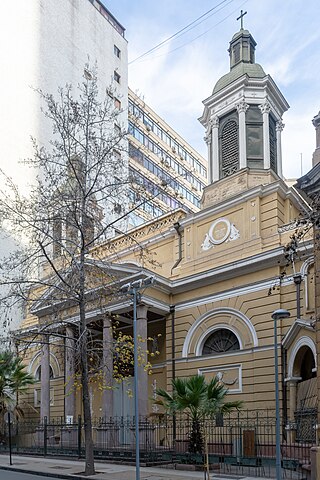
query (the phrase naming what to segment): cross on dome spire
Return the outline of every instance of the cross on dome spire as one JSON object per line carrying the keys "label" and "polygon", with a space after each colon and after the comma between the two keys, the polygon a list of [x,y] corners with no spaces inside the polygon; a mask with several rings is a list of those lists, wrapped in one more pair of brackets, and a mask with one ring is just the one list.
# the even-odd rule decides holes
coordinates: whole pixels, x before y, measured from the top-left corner
{"label": "cross on dome spire", "polygon": [[241,10],[240,15],[237,19],[237,22],[240,18],[241,22],[241,30],[243,30],[243,18],[247,13],[247,11],[243,12],[243,10]]}

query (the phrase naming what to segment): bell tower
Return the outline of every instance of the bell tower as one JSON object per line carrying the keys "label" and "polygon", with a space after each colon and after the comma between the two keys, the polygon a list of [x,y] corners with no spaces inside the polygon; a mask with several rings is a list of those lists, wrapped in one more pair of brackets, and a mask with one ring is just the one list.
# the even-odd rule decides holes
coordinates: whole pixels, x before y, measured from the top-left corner
{"label": "bell tower", "polygon": [[204,111],[199,120],[206,130],[205,138],[208,148],[208,160],[209,184],[213,183],[234,175],[240,170],[247,169],[249,173],[254,170],[265,171],[271,171],[282,179],[281,133],[284,127],[282,116],[289,107],[287,102],[270,75],[266,74],[261,66],[255,62],[255,53],[256,43],[250,32],[243,28],[243,17],[245,13],[241,13],[237,20],[241,19],[241,28],[232,38],[228,49],[230,60],[230,71],[219,79],[214,87],[212,95],[203,101]]}

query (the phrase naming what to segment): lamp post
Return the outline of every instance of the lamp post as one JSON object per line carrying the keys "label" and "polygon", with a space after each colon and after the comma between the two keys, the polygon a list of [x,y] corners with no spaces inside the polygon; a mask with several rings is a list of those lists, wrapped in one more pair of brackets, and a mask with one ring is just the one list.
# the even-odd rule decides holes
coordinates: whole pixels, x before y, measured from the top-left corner
{"label": "lamp post", "polygon": [[121,293],[126,293],[132,295],[133,299],[133,328],[134,350],[134,400],[135,422],[135,435],[136,457],[136,480],[140,480],[140,453],[139,430],[139,413],[138,390],[138,354],[137,321],[137,307],[139,296],[139,290],[148,287],[154,283],[154,277],[151,276],[144,279],[140,279],[124,285],[120,289]]}
{"label": "lamp post", "polygon": [[290,317],[290,313],[284,309],[277,309],[272,314],[272,318],[274,321],[274,345],[275,367],[275,383],[276,421],[276,479],[281,480],[282,476],[281,461],[281,451],[280,444],[281,446],[280,427],[280,418],[279,395],[279,382],[278,359],[277,331],[277,320],[278,320]]}

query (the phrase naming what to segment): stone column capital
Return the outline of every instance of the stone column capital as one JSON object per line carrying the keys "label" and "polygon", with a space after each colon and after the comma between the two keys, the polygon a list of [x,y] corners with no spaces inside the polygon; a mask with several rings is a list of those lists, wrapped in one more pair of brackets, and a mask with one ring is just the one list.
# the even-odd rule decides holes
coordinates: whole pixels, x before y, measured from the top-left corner
{"label": "stone column capital", "polygon": [[240,101],[236,103],[236,107],[239,115],[241,113],[246,113],[247,109],[248,111],[249,106],[246,102],[244,96]]}
{"label": "stone column capital", "polygon": [[212,128],[218,128],[219,126],[219,117],[217,115],[213,115],[210,117],[209,124]]}
{"label": "stone column capital", "polygon": [[267,98],[264,103],[260,105],[259,106],[260,109],[262,114],[265,114],[266,112],[268,115],[271,109],[271,106],[269,101]]}
{"label": "stone column capital", "polygon": [[282,132],[285,126],[285,125],[282,121],[282,119],[280,119],[280,120],[276,122],[276,131],[278,132]]}
{"label": "stone column capital", "polygon": [[206,134],[203,138],[206,144],[209,145],[211,144],[212,140],[212,138],[211,133],[207,133],[209,134]]}

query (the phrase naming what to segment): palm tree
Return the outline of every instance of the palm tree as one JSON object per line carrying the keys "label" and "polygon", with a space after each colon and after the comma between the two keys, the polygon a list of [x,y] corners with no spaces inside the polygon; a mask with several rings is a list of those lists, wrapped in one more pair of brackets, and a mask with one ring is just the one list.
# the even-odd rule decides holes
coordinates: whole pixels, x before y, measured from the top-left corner
{"label": "palm tree", "polygon": [[17,416],[22,416],[23,412],[21,408],[18,404],[18,394],[24,393],[28,388],[35,381],[32,375],[31,375],[25,371],[25,367],[22,363],[22,359],[18,357],[11,352],[6,351],[0,353],[0,418],[3,419],[4,414],[9,411],[13,413]]}
{"label": "palm tree", "polygon": [[208,454],[205,423],[206,418],[211,417],[215,417],[219,414],[229,413],[242,407],[242,401],[225,402],[225,398],[228,391],[216,376],[207,383],[204,375],[196,375],[186,378],[178,378],[172,381],[172,395],[163,389],[157,389],[157,395],[162,398],[156,401],[157,405],[162,405],[168,413],[174,415],[179,412],[186,414],[191,422],[191,430],[189,434],[189,452],[202,454],[205,446],[206,460],[206,464],[208,469]]}

